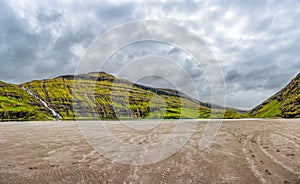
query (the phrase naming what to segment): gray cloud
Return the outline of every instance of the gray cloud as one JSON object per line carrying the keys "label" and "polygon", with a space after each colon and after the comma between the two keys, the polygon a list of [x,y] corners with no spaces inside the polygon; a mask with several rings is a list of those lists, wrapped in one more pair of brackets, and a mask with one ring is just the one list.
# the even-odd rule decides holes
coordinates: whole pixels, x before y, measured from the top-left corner
{"label": "gray cloud", "polygon": [[[190,58],[188,54],[181,50],[171,45],[156,41],[148,41],[144,42],[137,42],[129,45],[123,48],[118,51],[108,59],[103,68],[106,71],[117,76],[134,81],[160,88],[168,88],[166,87],[174,88],[192,96],[197,98],[197,94],[194,92],[197,88],[197,92],[201,95],[201,99],[206,102],[210,101],[210,90],[208,81],[207,81],[205,73],[201,67],[197,65],[197,62]],[[140,80],[140,78],[143,74],[148,76],[146,79]],[[162,80],[161,76],[166,77]],[[194,83],[189,83],[188,81],[192,81]],[[166,80],[170,82],[166,83]],[[169,85],[169,83],[173,84]]]}
{"label": "gray cloud", "polygon": [[[34,0],[26,2],[20,2],[0,1],[0,80],[15,83],[19,83],[35,79],[54,77],[61,74],[74,73],[77,64],[80,57],[94,39],[105,31],[120,24],[140,19],[151,19],[171,21],[186,27],[197,34],[213,52],[223,70],[227,88],[227,99],[228,105],[241,108],[248,109],[253,107],[273,94],[289,82],[300,70],[299,52],[300,48],[300,25],[298,20],[300,16],[300,2],[296,0],[280,1],[262,1],[258,0],[252,1],[200,1],[196,0],[184,1],[133,1],[129,0],[120,2],[107,0],[98,2],[90,1],[78,2],[42,1]],[[114,73],[117,68],[115,64],[123,64],[129,61],[145,55],[160,55],[176,61],[182,65],[197,83],[201,95],[200,100],[208,101],[209,97],[209,87],[206,80],[204,71],[179,49],[168,45],[153,43],[139,43],[123,49],[114,55],[106,68],[107,72]],[[152,82],[155,86],[163,85],[160,79],[154,77]],[[184,79],[176,76],[179,81],[184,83]],[[144,83],[151,83],[149,78]]]}

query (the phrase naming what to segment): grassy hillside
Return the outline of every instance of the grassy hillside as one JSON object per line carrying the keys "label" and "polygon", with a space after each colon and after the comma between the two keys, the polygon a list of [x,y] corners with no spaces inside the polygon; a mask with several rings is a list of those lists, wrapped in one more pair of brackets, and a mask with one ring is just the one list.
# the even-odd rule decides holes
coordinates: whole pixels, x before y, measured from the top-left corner
{"label": "grassy hillside", "polygon": [[[221,118],[224,113],[226,118],[240,118],[240,115],[232,109],[226,111],[220,107],[214,114],[210,114],[211,110],[210,105],[205,103],[200,102],[174,90],[153,88],[133,83],[124,79],[120,79],[105,73],[101,72],[99,73],[82,74],[77,76],[71,75],[61,76],[53,79],[37,80],[22,84],[19,86],[5,83],[1,83],[0,94],[0,120],[34,120],[55,119],[54,115],[44,107],[43,103],[47,104],[47,106],[54,110],[65,120],[80,119],[116,119],[121,118],[125,119],[134,118],[164,118],[168,119],[187,118]],[[26,88],[31,93],[42,100],[43,102],[40,101],[21,88],[22,87]]]}
{"label": "grassy hillside", "polygon": [[10,120],[48,120],[53,119],[50,113],[37,99],[33,97],[23,90],[18,87],[17,85],[9,84],[0,81],[0,119],[1,121]]}
{"label": "grassy hillside", "polygon": [[[105,73],[101,72],[99,73],[92,73],[75,76],[70,75],[58,77],[53,79],[33,81],[21,85],[28,89],[34,94],[38,96],[46,102],[65,119],[94,119],[100,118],[103,119],[130,118],[210,118],[210,108],[205,104],[190,98],[184,94],[178,93],[177,91],[168,89],[158,89],[132,83],[126,80],[120,79]],[[217,113],[212,114],[212,118],[220,118],[224,110],[220,109]],[[233,111],[226,112],[227,117],[239,117],[239,115]],[[76,80],[76,89],[74,89],[74,77]]]}
{"label": "grassy hillside", "polygon": [[277,93],[255,108],[249,112],[249,115],[254,117],[269,118],[277,117],[290,118],[300,118],[300,74],[298,74],[287,86]]}

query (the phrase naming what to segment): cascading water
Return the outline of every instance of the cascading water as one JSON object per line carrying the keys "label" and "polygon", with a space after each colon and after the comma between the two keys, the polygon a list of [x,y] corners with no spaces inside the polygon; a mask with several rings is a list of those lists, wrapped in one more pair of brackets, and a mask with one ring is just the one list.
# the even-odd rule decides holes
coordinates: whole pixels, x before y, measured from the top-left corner
{"label": "cascading water", "polygon": [[32,96],[40,101],[44,106],[46,108],[51,112],[53,116],[59,119],[63,119],[62,118],[55,110],[48,106],[48,104],[40,98],[32,93],[31,91],[22,86],[20,88],[22,89]]}

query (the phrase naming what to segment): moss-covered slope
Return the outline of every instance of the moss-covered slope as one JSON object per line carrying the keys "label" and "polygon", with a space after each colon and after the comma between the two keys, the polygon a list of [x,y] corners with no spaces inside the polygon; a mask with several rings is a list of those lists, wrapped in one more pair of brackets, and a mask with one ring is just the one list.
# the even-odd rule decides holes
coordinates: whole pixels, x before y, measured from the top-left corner
{"label": "moss-covered slope", "polygon": [[[162,89],[154,88],[133,83],[123,79],[119,79],[111,75],[102,72],[98,73],[94,73],[75,75],[67,75],[58,77],[53,79],[37,80],[22,84],[19,86],[5,83],[1,83],[0,100],[1,104],[0,109],[0,120],[12,119],[29,120],[56,119],[51,112],[44,107],[45,104],[56,112],[64,119],[100,119],[137,118],[167,118],[171,119],[184,118],[222,118],[225,112],[225,118],[238,118],[241,116],[233,110],[225,110],[221,108],[211,114],[211,109],[209,104],[203,103],[191,98],[184,94],[170,89]],[[23,87],[35,96],[35,97],[20,88]],[[42,102],[34,97],[39,98]]]}
{"label": "moss-covered slope", "polygon": [[33,97],[23,90],[18,87],[17,85],[9,84],[0,81],[0,119],[1,121],[10,120],[44,120],[53,119],[50,113],[37,99]]}
{"label": "moss-covered slope", "polygon": [[[106,119],[129,118],[181,118],[220,118],[224,112],[221,108],[218,112],[211,115],[209,105],[190,98],[186,95],[170,89],[159,89],[132,83],[126,80],[117,78],[105,73],[95,73],[83,74],[75,76],[70,75],[62,76],[52,79],[34,81],[27,83],[21,85],[28,89],[34,94],[42,99],[65,119]],[[237,113],[232,112],[225,114],[231,117],[239,117]]]}
{"label": "moss-covered slope", "polygon": [[255,108],[249,112],[249,115],[253,117],[270,118],[276,117],[291,118],[300,118],[300,74],[298,74],[287,86],[277,93]]}
{"label": "moss-covered slope", "polygon": [[180,98],[182,95],[173,90],[166,90],[153,88],[132,83],[126,80],[115,78],[114,76],[101,72],[99,73],[92,73],[75,76],[70,75],[58,77],[53,79],[33,81],[22,85],[28,89],[34,94],[46,102],[65,119],[92,119],[100,118],[105,119],[128,118],[161,118],[162,116],[165,118],[190,118],[209,117],[210,109],[207,107],[201,106],[201,110],[198,103],[184,96],[185,97]]}

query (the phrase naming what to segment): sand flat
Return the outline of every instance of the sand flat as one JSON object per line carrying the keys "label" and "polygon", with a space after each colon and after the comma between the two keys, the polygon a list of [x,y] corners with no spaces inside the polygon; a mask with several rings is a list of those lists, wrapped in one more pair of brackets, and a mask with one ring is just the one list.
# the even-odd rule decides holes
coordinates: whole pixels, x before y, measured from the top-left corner
{"label": "sand flat", "polygon": [[[192,135],[180,150],[163,160],[152,164],[142,165],[122,164],[108,159],[105,154],[94,150],[84,138],[76,122],[71,121],[45,122],[8,122],[0,123],[0,183],[262,183],[295,183],[300,182],[300,120],[296,119],[260,120],[225,120],[211,145],[206,150],[199,150],[199,143],[207,121],[197,121],[196,126],[193,130]],[[124,128],[117,123],[112,121],[105,122],[109,130],[114,135],[120,140],[130,144],[141,145],[154,144],[160,141],[176,127],[176,121],[167,120],[167,123],[156,126],[149,125],[152,120],[131,122],[135,125],[138,125],[139,131],[133,131],[130,126]],[[110,146],[109,142],[105,143],[105,136],[102,142]]]}

